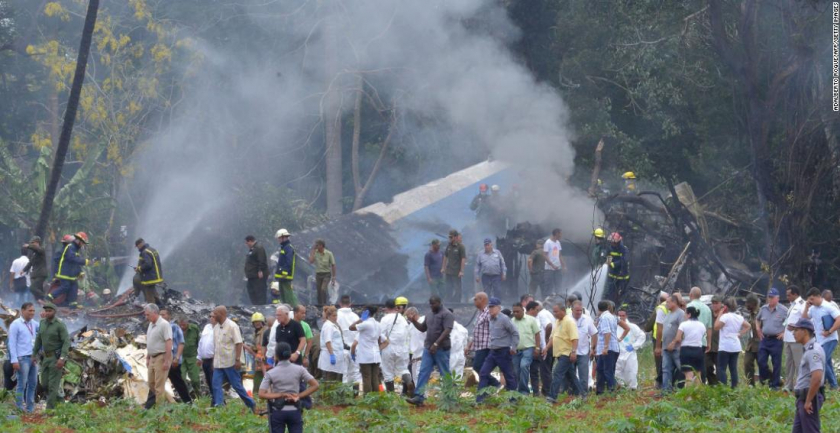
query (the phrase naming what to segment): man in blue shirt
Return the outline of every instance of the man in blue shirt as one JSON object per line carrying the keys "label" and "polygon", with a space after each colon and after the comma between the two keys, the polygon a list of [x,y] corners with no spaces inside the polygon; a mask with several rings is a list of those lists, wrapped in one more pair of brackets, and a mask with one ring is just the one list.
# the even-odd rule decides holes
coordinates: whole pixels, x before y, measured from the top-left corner
{"label": "man in blue shirt", "polygon": [[832,359],[832,354],[838,343],[838,329],[840,329],[840,310],[824,300],[820,291],[817,287],[809,290],[805,307],[802,314],[802,318],[811,319],[815,329],[816,342],[821,345],[825,354],[826,365],[825,368],[825,380],[832,389],[837,389],[838,385],[831,359]]}
{"label": "man in blue shirt", "polygon": [[171,324],[172,336],[172,361],[168,375],[168,377],[179,396],[184,403],[190,404],[192,401],[187,384],[183,379],[181,371],[182,355],[185,343],[183,332],[177,322],[171,320],[171,314],[168,310],[162,309],[159,316]]}
{"label": "man in blue shirt", "polygon": [[35,312],[33,304],[28,302],[22,305],[20,310],[21,316],[12,322],[9,331],[9,354],[13,369],[17,372],[18,382],[15,398],[15,402],[18,409],[28,412],[33,412],[38,372],[33,353],[34,340],[39,328],[39,323],[33,320]]}
{"label": "man in blue shirt", "polygon": [[[620,350],[618,342],[623,340],[629,330],[629,326],[625,324],[619,324],[615,316],[609,312],[610,302],[606,300],[603,300],[598,303],[598,309],[600,313],[597,324],[598,333],[597,339],[593,341],[594,349],[591,355],[595,357],[597,377],[596,382],[596,394],[603,394],[605,385],[609,391],[614,391],[616,387],[615,374],[615,370]],[[617,335],[617,329],[620,325],[625,332],[619,337]]]}
{"label": "man in blue shirt", "polygon": [[443,252],[440,251],[440,241],[437,239],[433,239],[430,245],[430,249],[426,254],[424,258],[424,270],[426,278],[430,288],[431,295],[442,296],[444,283],[443,275],[441,271],[443,263]]}

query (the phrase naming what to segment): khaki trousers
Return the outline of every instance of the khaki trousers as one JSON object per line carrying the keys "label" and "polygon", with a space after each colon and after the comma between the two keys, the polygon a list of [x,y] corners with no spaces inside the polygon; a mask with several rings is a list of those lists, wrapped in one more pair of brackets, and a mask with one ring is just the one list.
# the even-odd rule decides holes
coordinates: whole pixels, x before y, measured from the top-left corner
{"label": "khaki trousers", "polygon": [[150,392],[154,392],[157,404],[162,404],[167,401],[165,389],[165,385],[168,377],[169,371],[164,368],[164,360],[165,356],[161,354],[150,358],[148,373],[148,384]]}
{"label": "khaki trousers", "polygon": [[799,367],[804,350],[803,345],[798,343],[792,343],[784,342],[783,357],[785,360],[785,367],[784,388],[792,392],[794,389],[795,383],[798,377]]}

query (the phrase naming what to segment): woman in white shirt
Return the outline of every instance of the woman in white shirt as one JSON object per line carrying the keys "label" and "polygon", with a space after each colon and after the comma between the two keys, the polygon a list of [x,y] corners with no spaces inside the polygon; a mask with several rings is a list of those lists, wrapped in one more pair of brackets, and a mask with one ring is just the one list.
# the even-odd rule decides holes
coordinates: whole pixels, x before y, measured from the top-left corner
{"label": "woman in white shirt", "polygon": [[381,330],[380,325],[374,317],[377,311],[377,307],[373,306],[368,306],[362,313],[359,320],[348,327],[352,331],[358,331],[358,335],[351,348],[351,354],[353,361],[358,363],[362,377],[363,392],[366,394],[372,392],[378,392],[380,383],[380,370],[381,356],[380,352],[381,336]]}
{"label": "woman in white shirt", "polygon": [[750,325],[741,315],[737,313],[737,305],[734,298],[730,297],[724,301],[723,306],[718,312],[716,320],[714,325],[714,329],[720,331],[718,356],[716,369],[718,378],[724,386],[727,382],[727,374],[726,370],[728,367],[731,377],[731,387],[734,388],[738,385],[738,357],[742,349],[740,338],[742,336],[751,329]]}
{"label": "woman in white shirt", "polygon": [[691,385],[696,384],[696,372],[702,372],[704,368],[704,360],[705,352],[703,348],[703,343],[706,339],[706,329],[703,323],[699,322],[699,310],[693,306],[691,306],[686,309],[687,320],[680,323],[675,339],[668,345],[668,351],[672,351],[679,347],[680,351],[680,362],[681,370],[685,376],[686,385]]}
{"label": "woman in white shirt", "polygon": [[341,331],[336,323],[337,317],[337,309],[333,306],[325,306],[323,309],[323,316],[324,322],[321,328],[320,337],[320,350],[321,356],[319,356],[318,367],[323,373],[323,377],[325,381],[330,381],[341,382],[343,374],[346,370],[345,359],[344,344]]}

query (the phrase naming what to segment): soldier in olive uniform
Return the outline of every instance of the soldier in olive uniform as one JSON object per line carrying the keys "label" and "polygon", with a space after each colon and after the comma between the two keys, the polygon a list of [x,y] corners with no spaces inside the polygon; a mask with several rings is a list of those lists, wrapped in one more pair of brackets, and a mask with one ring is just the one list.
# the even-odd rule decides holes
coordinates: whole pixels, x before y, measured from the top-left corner
{"label": "soldier in olive uniform", "polygon": [[70,345],[70,341],[66,325],[56,317],[56,306],[50,302],[43,304],[44,318],[40,323],[40,327],[35,340],[33,351],[36,354],[43,350],[43,355],[41,369],[42,381],[46,386],[48,395],[47,402],[47,409],[54,408],[59,398],[59,389],[64,366],[67,358]]}
{"label": "soldier in olive uniform", "polygon": [[821,345],[816,342],[814,326],[810,319],[800,319],[794,326],[794,335],[797,343],[803,344],[804,350],[799,369],[799,374],[796,380],[794,391],[797,398],[795,418],[792,431],[796,433],[820,433],[820,420],[819,413],[825,398],[824,383],[825,353]]}

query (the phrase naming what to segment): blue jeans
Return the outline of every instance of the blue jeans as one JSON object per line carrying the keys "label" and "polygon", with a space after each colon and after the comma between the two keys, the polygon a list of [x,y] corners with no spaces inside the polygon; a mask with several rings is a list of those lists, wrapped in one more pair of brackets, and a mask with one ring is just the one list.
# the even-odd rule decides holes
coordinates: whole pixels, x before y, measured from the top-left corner
{"label": "blue jeans", "polygon": [[608,351],[608,355],[602,355],[596,356],[597,369],[596,390],[596,394],[603,394],[605,387],[610,391],[614,391],[616,387],[615,374],[616,365],[619,354],[618,352]]}
{"label": "blue jeans", "polygon": [[731,352],[719,351],[716,369],[719,382],[725,386],[727,383],[727,367],[731,375],[731,387],[733,388],[737,387],[739,379],[737,366],[738,364],[738,359],[740,352]]}
{"label": "blue jeans", "polygon": [[561,289],[563,276],[560,270],[550,270],[546,269],[543,273],[543,284],[542,289],[544,294],[559,294]]}
{"label": "blue jeans", "polygon": [[580,392],[582,396],[586,396],[588,394],[589,378],[590,371],[589,368],[589,355],[582,355],[578,354],[575,363],[573,364],[576,368]]}
{"label": "blue jeans", "polygon": [[490,353],[483,365],[479,374],[480,379],[478,385],[476,401],[479,402],[483,401],[484,397],[481,392],[482,389],[488,386],[492,371],[498,366],[505,379],[505,389],[511,391],[517,390],[517,379],[513,372],[512,359],[509,348],[501,348],[499,349],[490,349]]}
{"label": "blue jeans", "polygon": [[501,275],[481,275],[481,281],[483,289],[488,295],[492,297],[501,297]]}
{"label": "blue jeans", "polygon": [[[480,372],[485,360],[490,353],[490,349],[483,349],[481,350],[476,350],[473,359],[473,369],[476,373]],[[489,385],[497,388],[501,386],[501,383],[494,377],[490,375],[489,381]]]}
{"label": "blue jeans", "polygon": [[450,354],[450,350],[437,349],[434,355],[427,349],[424,349],[416,385],[416,390],[415,394],[420,400],[424,400],[425,384],[426,386],[436,365],[441,376],[446,376],[450,374],[449,362]]}
{"label": "blue jeans", "polygon": [[225,404],[222,385],[224,380],[227,379],[232,387],[250,410],[255,408],[255,403],[253,399],[248,396],[247,392],[243,387],[240,374],[232,367],[226,368],[217,368],[213,370],[212,393],[212,406],[219,406]]}
{"label": "blue jeans", "polygon": [[832,355],[838,344],[837,339],[832,341],[827,341],[822,344],[826,357],[825,376],[825,381],[829,384],[830,388],[834,389],[838,389],[838,384],[832,362]]}
{"label": "blue jeans", "polygon": [[33,412],[34,408],[34,404],[37,382],[38,370],[37,366],[33,364],[31,356],[18,357],[19,370],[17,376],[17,388],[15,396],[15,401],[18,408],[27,412]]}
{"label": "blue jeans", "polygon": [[525,348],[527,349],[518,350],[512,361],[514,373],[518,380],[518,391],[526,395],[530,393],[529,387],[530,371],[530,367],[533,361],[534,348]]}
{"label": "blue jeans", "polygon": [[[760,380],[764,383],[769,379],[769,387],[777,390],[780,386],[780,377],[782,365],[782,361],[783,341],[773,337],[763,339],[760,343],[757,360]],[[772,372],[769,370],[768,359],[772,357]]]}
{"label": "blue jeans", "polygon": [[678,350],[671,351],[663,350],[662,353],[662,389],[664,393],[670,392],[672,389],[674,377],[681,368],[680,359],[680,351]]}
{"label": "blue jeans", "polygon": [[551,388],[549,398],[556,399],[561,392],[568,392],[569,395],[579,395],[581,390],[575,366],[571,361],[569,356],[560,356],[555,359],[552,375]]}

